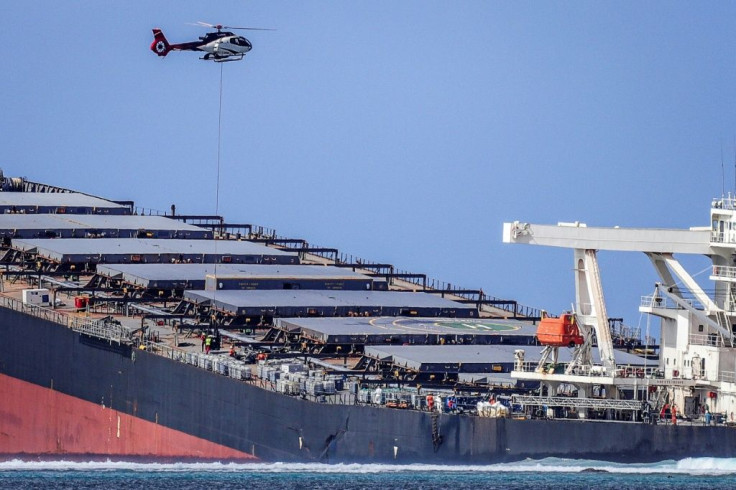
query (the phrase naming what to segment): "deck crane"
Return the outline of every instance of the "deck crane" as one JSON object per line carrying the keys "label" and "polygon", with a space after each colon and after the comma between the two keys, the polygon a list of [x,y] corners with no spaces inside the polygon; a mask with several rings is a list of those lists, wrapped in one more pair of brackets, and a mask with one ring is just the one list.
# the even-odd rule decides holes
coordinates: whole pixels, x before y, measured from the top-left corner
{"label": "deck crane", "polygon": [[[516,397],[515,402],[552,407],[578,406],[582,409],[594,406],[598,409],[630,410],[629,404],[639,400],[668,398],[682,408],[687,416],[698,416],[698,409],[705,403],[726,411],[736,407],[736,377],[731,374],[736,356],[734,339],[736,328],[736,268],[731,264],[736,263],[736,198],[729,197],[713,201],[711,208],[711,226],[685,229],[590,227],[578,222],[543,225],[515,222],[504,223],[503,242],[559,247],[573,249],[576,298],[574,313],[583,342],[576,346],[564,373],[530,367],[524,360],[524,350],[517,351],[515,368],[511,378],[541,382],[548,395]],[[660,359],[651,371],[631,373],[623,366],[616,366],[597,257],[597,251],[636,251],[648,256],[659,278],[654,294],[642,298],[639,311],[659,318],[661,322]],[[711,299],[674,256],[676,254],[709,256],[713,264],[711,279],[716,283],[715,299]],[[576,387],[578,398],[554,397],[568,385]],[[601,364],[594,364],[592,354],[593,332],[597,340]],[[559,346],[552,346],[544,352],[553,359]],[[621,389],[634,393],[634,401],[621,395]],[[602,388],[606,388],[605,395],[601,397]]]}
{"label": "deck crane", "polygon": [[[572,314],[563,315],[560,327],[564,328],[567,324],[569,340],[567,336],[558,343],[551,339],[547,343],[542,337],[539,342],[546,346],[540,361],[540,367],[551,357],[556,361],[559,347],[569,344],[574,349],[572,359],[566,367],[565,374],[574,374],[580,372],[589,373],[593,366],[592,350],[594,334],[597,342],[603,372],[612,373],[615,367],[615,361],[613,344],[608,323],[608,319],[596,252],[593,248],[574,246],[574,277],[576,293],[576,307]],[[539,225],[522,224],[517,222],[505,225],[504,241],[518,243],[531,242],[532,233]],[[579,330],[578,341],[569,330],[570,325],[575,325],[575,330]],[[569,226],[571,228],[586,229],[585,225],[577,223]],[[551,320],[543,319],[541,327]],[[506,225],[510,225],[508,229],[506,234]]]}

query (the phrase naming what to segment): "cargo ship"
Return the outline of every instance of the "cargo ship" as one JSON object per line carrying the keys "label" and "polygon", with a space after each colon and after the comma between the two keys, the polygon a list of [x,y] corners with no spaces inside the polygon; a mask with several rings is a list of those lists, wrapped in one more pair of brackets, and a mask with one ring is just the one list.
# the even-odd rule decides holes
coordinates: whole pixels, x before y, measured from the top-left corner
{"label": "cargo ship", "polygon": [[[549,226],[515,222],[504,223],[504,242],[572,248],[576,291],[575,311],[560,312],[558,317],[481,291],[454,287],[386,264],[367,261],[251,224],[229,223],[221,216],[142,212],[132,201],[116,201],[25,179],[0,176],[0,233],[2,240],[0,295],[0,458],[172,461],[263,461],[476,464],[550,457],[640,462],[708,456],[736,457],[735,407],[736,379],[733,336],[736,230],[736,201],[729,197],[713,201],[710,227],[685,230],[652,230],[587,227],[578,223]],[[659,346],[607,316],[596,255],[601,250],[644,252],[662,278],[653,294],[643,297],[640,310],[661,322]],[[675,258],[673,254],[702,254],[712,258],[716,298],[711,300]]]}

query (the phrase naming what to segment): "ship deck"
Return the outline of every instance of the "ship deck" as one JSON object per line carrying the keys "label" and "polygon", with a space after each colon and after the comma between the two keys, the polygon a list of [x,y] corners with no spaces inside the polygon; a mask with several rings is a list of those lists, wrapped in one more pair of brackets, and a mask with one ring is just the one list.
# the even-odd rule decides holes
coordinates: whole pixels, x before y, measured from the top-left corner
{"label": "ship deck", "polygon": [[[0,205],[24,206],[24,212],[0,215],[0,234],[6,238],[0,298],[5,306],[52,320],[85,335],[130,345],[185,363],[286,394],[332,398],[333,403],[360,403],[356,389],[295,389],[303,379],[275,374],[283,364],[296,360],[325,376],[325,384],[353,378],[364,385],[400,385],[406,393],[419,392],[419,385],[451,393],[460,390],[477,393],[495,389],[517,389],[517,382],[509,377],[516,349],[525,348],[532,360],[540,355],[534,334],[539,311],[471,289],[451,288],[422,274],[403,272],[392,265],[352,258],[332,248],[310,246],[305,240],[262,235],[263,228],[240,224],[228,225],[219,217],[198,216],[199,227],[171,216],[139,216],[127,214],[134,204],[104,206],[104,200],[61,192],[42,197],[4,191]],[[23,296],[26,289],[47,290],[48,304],[38,305]],[[626,355],[622,362],[638,366],[636,356]]]}

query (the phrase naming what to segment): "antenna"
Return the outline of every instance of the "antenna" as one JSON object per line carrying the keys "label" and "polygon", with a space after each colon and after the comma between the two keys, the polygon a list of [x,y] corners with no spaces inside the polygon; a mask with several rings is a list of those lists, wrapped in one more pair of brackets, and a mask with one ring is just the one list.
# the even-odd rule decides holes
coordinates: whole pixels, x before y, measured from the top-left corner
{"label": "antenna", "polygon": [[721,157],[722,177],[722,199],[725,198],[725,171],[724,167],[723,148],[723,144],[721,144]]}

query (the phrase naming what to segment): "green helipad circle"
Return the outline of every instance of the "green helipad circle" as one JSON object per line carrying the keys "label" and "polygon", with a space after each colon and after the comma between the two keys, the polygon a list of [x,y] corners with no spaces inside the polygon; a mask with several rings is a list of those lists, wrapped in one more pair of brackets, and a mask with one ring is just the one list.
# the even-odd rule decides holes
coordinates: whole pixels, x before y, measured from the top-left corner
{"label": "green helipad circle", "polygon": [[453,328],[460,330],[465,330],[469,332],[498,332],[519,330],[521,327],[520,325],[505,323],[498,323],[493,321],[483,320],[466,320],[464,321],[454,320],[452,321],[441,321],[435,322],[435,325],[442,327]]}

